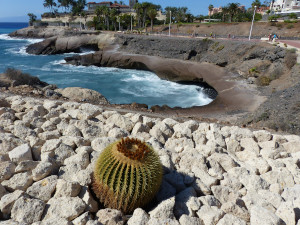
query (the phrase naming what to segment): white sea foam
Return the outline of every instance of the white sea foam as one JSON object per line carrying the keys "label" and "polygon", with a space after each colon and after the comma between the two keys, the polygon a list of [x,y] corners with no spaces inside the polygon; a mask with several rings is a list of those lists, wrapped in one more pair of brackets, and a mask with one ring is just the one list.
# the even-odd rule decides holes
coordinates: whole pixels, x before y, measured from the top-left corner
{"label": "white sea foam", "polygon": [[23,38],[11,37],[7,34],[0,34],[0,40],[15,41],[26,41],[30,43],[28,44],[31,44],[43,41],[45,39],[35,39],[29,38],[27,39]]}

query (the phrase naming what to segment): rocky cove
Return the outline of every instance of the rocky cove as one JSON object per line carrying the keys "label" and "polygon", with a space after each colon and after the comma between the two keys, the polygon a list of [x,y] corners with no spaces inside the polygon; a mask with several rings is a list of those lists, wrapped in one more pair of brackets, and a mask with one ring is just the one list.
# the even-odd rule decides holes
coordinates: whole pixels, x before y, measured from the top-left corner
{"label": "rocky cove", "polygon": [[[22,90],[31,86],[15,86],[21,90],[14,94],[6,91],[0,92],[0,162],[0,211],[0,224],[179,224],[271,224],[299,224],[300,188],[299,136],[232,126],[220,125],[221,121],[256,111],[264,101],[268,102],[272,97],[265,88],[254,84],[261,74],[248,78],[249,71],[245,66],[251,68],[259,63],[267,75],[275,68],[282,68],[282,75],[290,74],[296,80],[296,67],[288,68],[285,60],[289,52],[283,49],[263,44],[259,45],[252,43],[235,43],[218,41],[223,48],[217,51],[212,46],[217,45],[207,40],[175,39],[174,48],[169,48],[170,55],[162,56],[166,52],[163,48],[165,38],[158,38],[120,35],[112,44],[98,44],[100,51],[94,54],[66,59],[75,64],[110,66],[128,66],[155,71],[158,76],[176,81],[204,81],[218,92],[216,100],[208,106],[185,109],[159,109],[159,114],[141,110],[129,112],[118,107],[110,107],[102,96],[98,96],[96,104],[74,102],[68,98],[56,99],[35,98],[18,95]],[[141,139],[152,145],[159,155],[164,168],[163,182],[160,190],[151,204],[143,209],[136,209],[132,215],[123,215],[120,211],[104,208],[97,200],[91,190],[92,175],[96,158],[107,145],[120,138],[128,136]],[[202,45],[194,52],[185,54],[181,52],[179,42]],[[225,59],[227,63],[217,64],[213,56]],[[201,121],[201,117],[219,120],[214,123]],[[147,43],[153,38],[157,43],[147,47],[143,42]],[[236,47],[234,54],[228,50],[231,45]],[[114,47],[118,41],[120,47],[117,51]],[[41,89],[31,89],[31,92],[41,92]],[[50,86],[42,91],[52,90]],[[196,117],[192,121],[186,117]],[[268,109],[276,108],[271,104]],[[136,55],[140,52],[146,53],[142,55]]]}

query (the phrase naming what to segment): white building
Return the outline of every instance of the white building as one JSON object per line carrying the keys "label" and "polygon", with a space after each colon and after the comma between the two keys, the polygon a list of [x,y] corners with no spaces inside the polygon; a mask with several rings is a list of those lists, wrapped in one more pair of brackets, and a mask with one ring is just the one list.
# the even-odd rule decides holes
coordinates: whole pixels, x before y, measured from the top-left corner
{"label": "white building", "polygon": [[271,2],[271,7],[275,12],[288,13],[300,13],[300,0],[275,0],[272,8],[272,4]]}

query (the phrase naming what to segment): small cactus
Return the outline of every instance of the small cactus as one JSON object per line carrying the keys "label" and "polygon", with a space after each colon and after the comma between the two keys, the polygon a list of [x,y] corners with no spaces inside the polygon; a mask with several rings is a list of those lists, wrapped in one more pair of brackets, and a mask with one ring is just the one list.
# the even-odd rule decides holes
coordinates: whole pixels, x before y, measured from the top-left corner
{"label": "small cactus", "polygon": [[93,190],[100,201],[107,207],[119,209],[125,213],[130,213],[136,208],[141,207],[149,202],[156,194],[160,187],[162,179],[162,167],[158,155],[154,152],[153,148],[137,139],[129,138],[123,139],[122,139],[106,147],[98,158],[94,172],[93,186]]}

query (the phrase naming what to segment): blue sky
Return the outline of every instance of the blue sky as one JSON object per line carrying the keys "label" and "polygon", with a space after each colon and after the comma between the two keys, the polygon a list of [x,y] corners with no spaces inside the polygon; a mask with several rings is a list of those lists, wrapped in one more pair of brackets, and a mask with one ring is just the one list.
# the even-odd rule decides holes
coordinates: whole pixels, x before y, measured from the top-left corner
{"label": "blue sky", "polygon": [[[28,20],[27,15],[29,12],[40,16],[44,12],[48,10],[43,7],[43,0],[0,0],[0,22],[16,21],[18,22],[22,21],[26,22]],[[210,0],[206,1],[202,0],[141,0],[138,2],[142,2],[146,1],[161,5],[163,9],[167,6],[183,7],[184,6],[188,8],[192,14],[197,15],[202,14],[207,16],[208,10],[208,5],[211,4],[216,7],[223,6],[229,3],[234,2],[238,2],[243,5],[244,5],[248,8],[254,0],[241,0],[237,1],[231,0]],[[129,0],[122,0],[128,5]],[[101,2],[96,0],[95,0],[92,1]]]}

